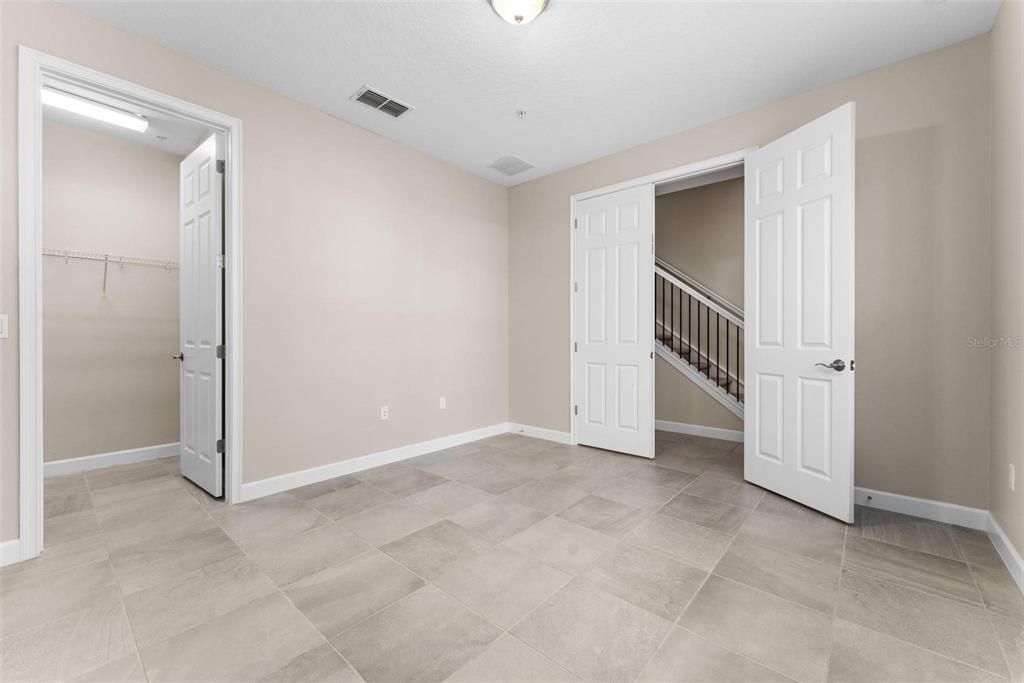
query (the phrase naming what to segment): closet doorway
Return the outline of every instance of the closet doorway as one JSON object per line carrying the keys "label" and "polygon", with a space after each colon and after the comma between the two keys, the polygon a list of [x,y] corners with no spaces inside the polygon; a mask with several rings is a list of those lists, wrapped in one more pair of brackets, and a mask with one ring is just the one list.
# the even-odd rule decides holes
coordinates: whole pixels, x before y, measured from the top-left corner
{"label": "closet doorway", "polygon": [[78,508],[89,498],[74,495],[78,483],[91,492],[108,486],[137,487],[141,496],[152,473],[180,473],[183,487],[192,494],[238,502],[241,477],[240,403],[237,399],[240,361],[238,170],[239,121],[21,47],[19,142],[22,184],[20,188],[21,468],[20,559],[30,559],[44,549],[44,529],[57,540],[65,527],[73,529],[88,521]]}

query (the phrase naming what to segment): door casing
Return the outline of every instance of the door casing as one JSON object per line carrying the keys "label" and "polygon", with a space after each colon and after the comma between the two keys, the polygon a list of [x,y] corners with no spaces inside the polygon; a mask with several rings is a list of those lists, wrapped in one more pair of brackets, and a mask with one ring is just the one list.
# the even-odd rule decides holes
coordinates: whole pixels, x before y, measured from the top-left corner
{"label": "door casing", "polygon": [[41,88],[48,84],[68,83],[199,123],[225,136],[225,343],[226,347],[225,380],[225,497],[228,503],[240,502],[243,459],[241,381],[242,355],[242,250],[241,181],[242,122],[236,118],[23,46],[19,46],[18,106],[19,296],[18,340],[19,360],[19,535],[16,546],[6,545],[0,565],[38,557],[43,547],[42,284],[42,136]]}

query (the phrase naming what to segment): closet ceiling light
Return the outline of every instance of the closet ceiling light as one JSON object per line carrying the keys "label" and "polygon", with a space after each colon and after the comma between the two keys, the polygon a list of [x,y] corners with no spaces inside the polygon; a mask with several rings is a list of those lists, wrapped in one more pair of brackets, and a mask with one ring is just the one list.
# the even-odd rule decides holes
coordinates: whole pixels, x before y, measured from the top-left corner
{"label": "closet ceiling light", "polygon": [[121,110],[84,99],[53,89],[43,88],[41,92],[41,100],[43,104],[76,114],[139,132],[145,132],[149,124],[145,118]]}
{"label": "closet ceiling light", "polygon": [[494,10],[503,20],[515,25],[520,25],[528,23],[538,16],[546,7],[548,0],[488,0]]}

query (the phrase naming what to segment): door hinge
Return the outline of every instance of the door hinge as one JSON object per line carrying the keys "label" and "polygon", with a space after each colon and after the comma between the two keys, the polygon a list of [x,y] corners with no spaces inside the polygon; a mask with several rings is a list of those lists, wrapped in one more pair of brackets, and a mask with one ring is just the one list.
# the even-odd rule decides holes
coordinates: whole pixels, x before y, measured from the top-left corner
{"label": "door hinge", "polygon": [[221,359],[225,358],[225,346],[222,344],[218,344],[216,347],[216,358]]}
{"label": "door hinge", "polygon": [[574,415],[578,415],[578,405],[574,405]]}
{"label": "door hinge", "polygon": [[216,165],[216,171],[221,174],[225,173],[225,160],[217,160]]}
{"label": "door hinge", "polygon": [[225,266],[225,258],[224,254],[218,254],[216,257],[216,266],[222,270]]}
{"label": "door hinge", "polygon": [[650,357],[653,361],[654,357],[654,353],[653,350],[650,354]]}
{"label": "door hinge", "polygon": [[224,449],[225,447],[224,443],[224,439],[218,439],[216,442],[216,452],[219,453],[224,453]]}
{"label": "door hinge", "polygon": [[574,281],[574,293],[578,292],[578,281]]}
{"label": "door hinge", "polygon": [[578,342],[574,342],[574,352],[578,352]]}
{"label": "door hinge", "polygon": [[573,219],[573,225],[574,229],[578,229],[578,221],[577,219]]}

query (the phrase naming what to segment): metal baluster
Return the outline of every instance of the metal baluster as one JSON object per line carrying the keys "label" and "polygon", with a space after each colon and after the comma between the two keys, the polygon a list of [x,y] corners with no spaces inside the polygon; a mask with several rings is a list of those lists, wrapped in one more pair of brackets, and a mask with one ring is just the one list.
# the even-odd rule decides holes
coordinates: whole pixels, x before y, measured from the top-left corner
{"label": "metal baluster", "polygon": [[716,326],[715,330],[716,332],[715,336],[716,358],[716,384],[721,387],[721,375],[720,332],[720,317],[718,312],[716,310]]}
{"label": "metal baluster", "polygon": [[692,364],[692,350],[693,352],[692,343],[693,342],[692,335],[692,299],[688,293],[687,296],[688,300],[687,311],[687,331],[688,335],[687,342],[688,346],[687,353],[687,362]]}
{"label": "metal baluster", "polygon": [[[726,331],[726,363],[727,381],[729,381],[730,375],[730,352],[729,348],[730,334],[731,323],[727,320]],[[726,387],[725,386],[727,394],[730,392],[730,387],[727,382]]]}

